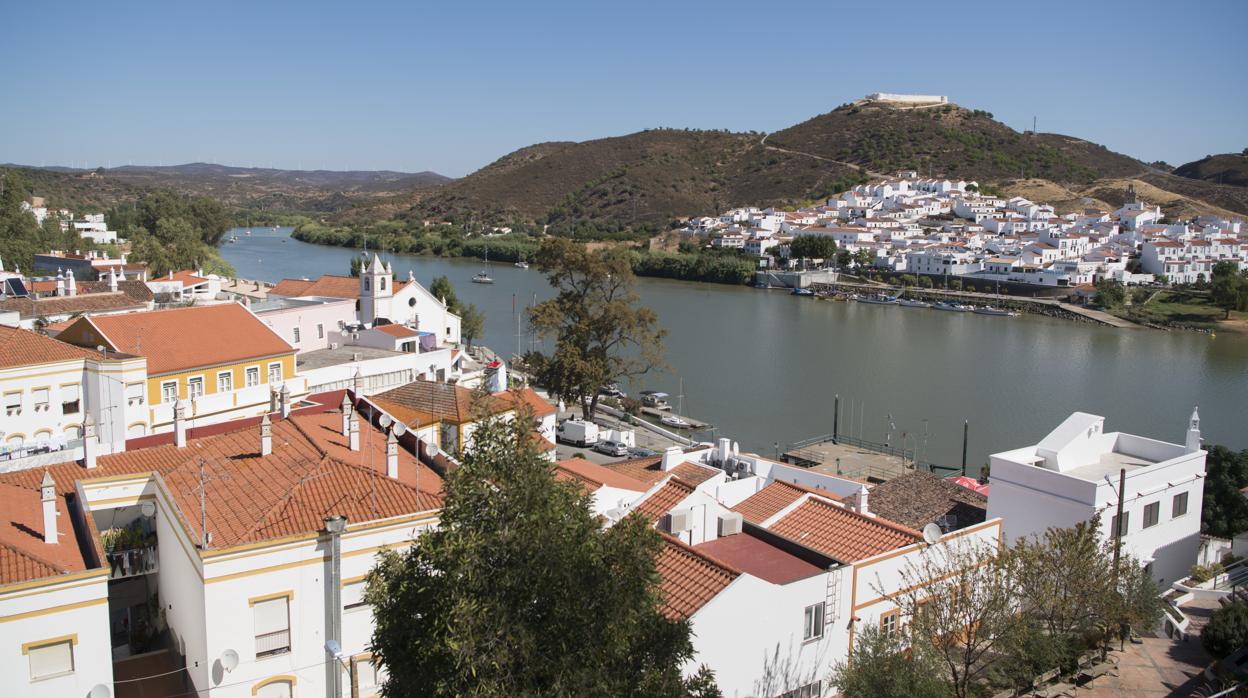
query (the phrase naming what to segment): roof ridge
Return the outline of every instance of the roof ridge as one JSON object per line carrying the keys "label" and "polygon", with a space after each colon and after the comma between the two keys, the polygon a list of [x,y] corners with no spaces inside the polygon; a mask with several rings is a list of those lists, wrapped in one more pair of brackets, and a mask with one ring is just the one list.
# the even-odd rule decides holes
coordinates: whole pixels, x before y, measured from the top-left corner
{"label": "roof ridge", "polygon": [[816,500],[808,498],[807,502],[814,502],[823,506],[837,510],[867,522],[877,523],[896,532],[918,539],[922,538],[921,532],[885,518],[878,516],[868,516],[836,502],[822,499]]}
{"label": "roof ridge", "polygon": [[23,550],[3,541],[0,541],[0,546],[37,563],[43,565],[60,573],[66,573],[68,570],[61,565],[52,562],[34,553]]}
{"label": "roof ridge", "polygon": [[308,468],[306,472],[299,477],[299,481],[293,485],[288,493],[257,516],[251,526],[247,528],[246,534],[239,539],[243,540],[249,540],[262,529],[268,526],[271,518],[275,513],[286,509],[298,494],[302,491],[305,484],[318,475],[312,475],[329,460],[329,456],[322,456],[316,463],[314,467]]}
{"label": "roof ridge", "polygon": [[745,574],[745,572],[726,562],[694,547],[675,537],[663,532],[659,532],[666,545],[674,544],[680,549],[696,557],[700,558],[707,563],[717,567],[727,573],[737,576]]}
{"label": "roof ridge", "polygon": [[319,453],[322,458],[329,457],[328,451],[321,447],[317,440],[302,427],[295,419],[289,417],[279,421],[284,422],[289,422],[301,436],[303,436],[312,446],[315,451]]}

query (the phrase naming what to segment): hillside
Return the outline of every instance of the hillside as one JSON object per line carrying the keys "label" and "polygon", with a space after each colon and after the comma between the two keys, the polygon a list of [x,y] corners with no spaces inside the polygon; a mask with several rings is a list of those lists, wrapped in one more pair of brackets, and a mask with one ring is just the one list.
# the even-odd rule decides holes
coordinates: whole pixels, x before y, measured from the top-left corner
{"label": "hillside", "polygon": [[1248,148],[1243,153],[1211,155],[1199,160],[1187,163],[1174,169],[1173,174],[1191,179],[1232,186],[1248,187]]}
{"label": "hillside", "polygon": [[451,179],[432,172],[408,173],[385,171],[312,171],[233,167],[203,163],[171,166],[129,166],[88,170],[58,167],[39,168],[23,166],[11,166],[21,171],[37,194],[48,199],[50,205],[78,209],[102,209],[121,201],[133,200],[141,191],[168,189],[195,196],[209,196],[231,206],[262,210],[339,211],[399,192],[406,193],[440,186]]}

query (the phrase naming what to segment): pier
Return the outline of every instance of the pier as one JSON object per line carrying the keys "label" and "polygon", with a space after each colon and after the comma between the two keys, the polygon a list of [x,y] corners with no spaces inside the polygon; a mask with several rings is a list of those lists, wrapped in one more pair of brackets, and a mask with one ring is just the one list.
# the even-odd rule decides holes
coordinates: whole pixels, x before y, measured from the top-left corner
{"label": "pier", "polygon": [[902,450],[883,444],[853,437],[826,434],[791,444],[781,455],[780,459],[784,462],[825,474],[878,483],[895,478],[917,469],[944,477],[959,474],[962,469],[917,460],[914,450]]}

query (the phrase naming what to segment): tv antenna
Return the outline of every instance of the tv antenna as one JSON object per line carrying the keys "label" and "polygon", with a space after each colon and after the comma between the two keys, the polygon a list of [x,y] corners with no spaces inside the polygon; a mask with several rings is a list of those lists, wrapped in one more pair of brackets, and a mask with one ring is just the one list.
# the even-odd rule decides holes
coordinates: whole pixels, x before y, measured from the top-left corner
{"label": "tv antenna", "polygon": [[211,534],[207,531],[206,514],[206,492],[207,484],[214,481],[222,481],[230,479],[229,475],[207,475],[207,469],[208,461],[200,456],[199,463],[199,484],[196,489],[199,495],[200,523],[200,549],[207,549],[211,542]]}

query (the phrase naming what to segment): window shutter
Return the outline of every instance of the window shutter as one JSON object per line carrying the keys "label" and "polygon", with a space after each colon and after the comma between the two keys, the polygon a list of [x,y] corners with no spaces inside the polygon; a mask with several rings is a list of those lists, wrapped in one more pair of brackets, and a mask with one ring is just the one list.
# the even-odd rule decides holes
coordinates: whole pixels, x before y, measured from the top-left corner
{"label": "window shutter", "polygon": [[32,679],[40,678],[73,671],[73,663],[72,642],[67,641],[41,647],[29,649],[30,674]]}
{"label": "window shutter", "polygon": [[79,400],[79,387],[76,383],[75,385],[65,386],[61,388],[62,398],[61,397],[62,402],[75,402]]}
{"label": "window shutter", "polygon": [[259,636],[287,630],[289,626],[288,600],[285,596],[256,603],[254,607],[255,625],[255,634]]}

